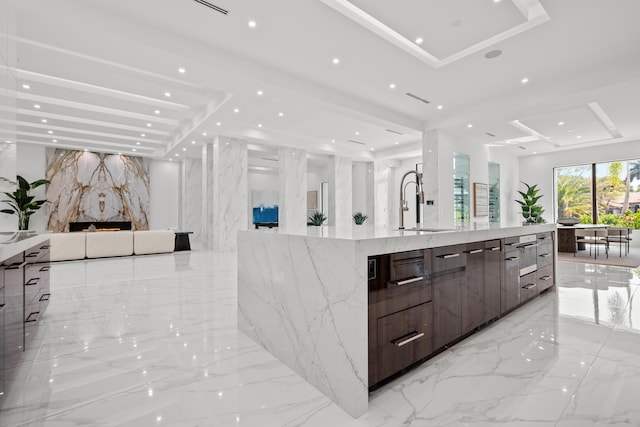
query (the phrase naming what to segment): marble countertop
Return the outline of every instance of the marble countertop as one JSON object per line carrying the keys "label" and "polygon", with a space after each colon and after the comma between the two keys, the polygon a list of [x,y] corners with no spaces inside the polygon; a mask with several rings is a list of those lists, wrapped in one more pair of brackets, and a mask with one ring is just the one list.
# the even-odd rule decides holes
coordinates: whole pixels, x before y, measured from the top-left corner
{"label": "marble countertop", "polygon": [[13,231],[11,232],[0,232],[0,262],[12,257],[17,254],[26,250],[48,239],[47,234],[34,234],[33,232]]}

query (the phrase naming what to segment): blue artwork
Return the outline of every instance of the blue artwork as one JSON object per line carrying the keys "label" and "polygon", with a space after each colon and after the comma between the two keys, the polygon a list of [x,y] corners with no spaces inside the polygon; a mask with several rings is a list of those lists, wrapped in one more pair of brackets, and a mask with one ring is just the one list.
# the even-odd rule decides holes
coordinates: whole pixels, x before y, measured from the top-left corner
{"label": "blue artwork", "polygon": [[252,196],[253,223],[263,223],[267,222],[276,223],[278,222],[278,191],[272,191],[254,190]]}

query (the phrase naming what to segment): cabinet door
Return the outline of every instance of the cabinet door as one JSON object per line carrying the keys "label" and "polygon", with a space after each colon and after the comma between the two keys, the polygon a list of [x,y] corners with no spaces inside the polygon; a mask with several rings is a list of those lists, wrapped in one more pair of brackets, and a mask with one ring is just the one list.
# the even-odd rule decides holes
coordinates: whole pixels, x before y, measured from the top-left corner
{"label": "cabinet door", "polygon": [[462,333],[462,288],[465,282],[466,274],[466,263],[465,244],[433,249],[433,292],[434,314],[434,348],[438,349],[458,339]]}
{"label": "cabinet door", "polygon": [[432,351],[432,303],[425,303],[378,319],[378,331],[377,335],[378,347],[377,380],[380,381],[422,359],[428,356]]}
{"label": "cabinet door", "polygon": [[538,277],[537,270],[533,272],[520,277],[520,282],[521,302],[524,302],[538,295],[539,291],[538,284]]}
{"label": "cabinet door", "polygon": [[501,296],[501,313],[505,313],[520,304],[520,289],[519,285],[520,259],[519,251],[510,251],[505,253],[502,281]]}
{"label": "cabinet door", "polygon": [[478,327],[483,323],[484,301],[484,258],[485,242],[475,242],[467,244],[467,249],[464,251],[466,255],[466,272],[465,283],[461,290],[462,335]]}
{"label": "cabinet door", "polygon": [[501,264],[504,253],[501,250],[501,244],[500,240],[494,240],[492,241],[487,241],[485,245],[484,258],[484,288],[483,321],[486,322],[496,318],[500,315],[501,287]]}
{"label": "cabinet door", "polygon": [[4,317],[4,360],[5,378],[9,379],[11,376],[11,372],[17,365],[22,354],[24,343],[24,324],[23,320],[24,310],[23,284],[24,278],[24,267],[23,263],[24,259],[23,253],[20,254],[8,260],[3,263],[5,287],[5,306],[3,311]]}

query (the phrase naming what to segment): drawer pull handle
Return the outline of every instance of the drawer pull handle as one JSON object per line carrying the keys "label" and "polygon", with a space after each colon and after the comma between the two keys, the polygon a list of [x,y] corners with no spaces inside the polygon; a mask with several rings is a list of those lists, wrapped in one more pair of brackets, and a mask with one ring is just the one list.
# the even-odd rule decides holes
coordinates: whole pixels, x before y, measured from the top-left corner
{"label": "drawer pull handle", "polygon": [[539,256],[544,258],[549,257],[552,255],[549,253],[545,253],[547,254],[543,254],[539,255]]}
{"label": "drawer pull handle", "polygon": [[50,270],[50,266],[48,265],[41,267],[39,271],[44,272],[46,272]]}
{"label": "drawer pull handle", "polygon": [[476,250],[471,250],[465,251],[466,253],[471,254],[475,254],[482,253],[483,251],[483,249],[474,249]]}
{"label": "drawer pull handle", "polygon": [[30,258],[31,258],[39,256],[40,253],[38,252],[32,252],[24,256]]}
{"label": "drawer pull handle", "polygon": [[438,255],[438,257],[445,259],[455,258],[460,256],[460,253],[453,253],[449,254],[443,255]]}
{"label": "drawer pull handle", "polygon": [[0,305],[0,314],[4,311],[7,305],[8,304],[4,304]]}
{"label": "drawer pull handle", "polygon": [[426,335],[422,332],[420,332],[415,331],[411,333],[395,340],[391,341],[391,343],[398,347],[401,347]]}
{"label": "drawer pull handle", "polygon": [[[26,323],[30,323],[35,322],[38,320],[37,318],[39,314],[39,312],[32,312],[27,318],[25,322]],[[35,318],[33,319],[30,317],[34,316]]]}
{"label": "drawer pull handle", "polygon": [[36,277],[29,280],[29,281],[25,283],[25,286],[30,286],[37,285],[40,279],[39,277]]}
{"label": "drawer pull handle", "polygon": [[540,280],[545,281],[552,279],[550,278],[552,277],[548,275],[546,276],[540,277]]}
{"label": "drawer pull handle", "polygon": [[396,282],[397,286],[400,286],[416,282],[423,280],[423,276],[417,276],[419,277],[415,277],[399,281]]}
{"label": "drawer pull handle", "polygon": [[50,245],[42,245],[44,246],[40,247],[40,249],[45,250],[50,249]]}
{"label": "drawer pull handle", "polygon": [[513,261],[518,260],[521,258],[518,256],[513,256],[506,259],[508,261]]}
{"label": "drawer pull handle", "polygon": [[492,251],[496,251],[500,250],[500,249],[499,245],[498,247],[493,247],[489,249]]}
{"label": "drawer pull handle", "polygon": [[49,301],[50,295],[51,294],[47,293],[41,296],[39,300],[40,302],[45,301]]}
{"label": "drawer pull handle", "polygon": [[528,284],[522,287],[525,288],[523,289],[529,290],[537,286],[537,284],[530,283],[532,284]]}
{"label": "drawer pull handle", "polygon": [[19,264],[15,264],[5,267],[5,270],[13,270],[23,268],[27,263],[28,262],[23,262]]}
{"label": "drawer pull handle", "polygon": [[549,236],[545,236],[543,237],[539,237],[538,240],[547,240],[551,238]]}

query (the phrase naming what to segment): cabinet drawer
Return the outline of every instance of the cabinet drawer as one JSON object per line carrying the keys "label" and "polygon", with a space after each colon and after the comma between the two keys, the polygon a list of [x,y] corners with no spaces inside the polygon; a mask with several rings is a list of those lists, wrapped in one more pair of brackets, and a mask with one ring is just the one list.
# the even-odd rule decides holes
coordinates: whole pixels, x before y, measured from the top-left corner
{"label": "cabinet drawer", "polygon": [[554,276],[553,265],[549,265],[543,268],[539,268],[537,273],[538,277],[538,283],[539,293],[553,286],[554,284]]}
{"label": "cabinet drawer", "polygon": [[457,270],[464,269],[466,264],[466,255],[464,252],[466,248],[466,245],[453,245],[451,246],[436,248],[432,249],[433,253],[433,266],[432,266],[434,275],[444,272],[448,272],[452,270]]}
{"label": "cabinet drawer", "polygon": [[544,241],[546,242],[541,244],[537,249],[537,253],[538,255],[537,260],[537,264],[539,268],[553,264],[553,258],[554,254],[553,250],[553,246],[551,242],[546,243],[548,242]]}
{"label": "cabinet drawer", "polygon": [[386,378],[395,373],[428,356],[432,351],[432,303],[426,303],[386,316],[379,318],[377,322],[377,349],[378,353],[377,364],[377,375],[378,381]]}
{"label": "cabinet drawer", "polygon": [[42,262],[48,262],[50,258],[50,248],[48,240],[40,244],[27,250],[24,255],[25,257],[25,261],[30,264]]}
{"label": "cabinet drawer", "polygon": [[553,239],[552,232],[544,232],[542,233],[538,233],[537,235],[537,239],[538,243],[540,243],[551,242]]}
{"label": "cabinet drawer", "polygon": [[538,277],[537,272],[533,272],[520,277],[520,294],[521,298],[520,303],[524,302],[538,295],[539,291],[538,286]]}

